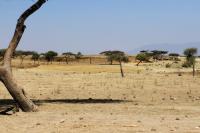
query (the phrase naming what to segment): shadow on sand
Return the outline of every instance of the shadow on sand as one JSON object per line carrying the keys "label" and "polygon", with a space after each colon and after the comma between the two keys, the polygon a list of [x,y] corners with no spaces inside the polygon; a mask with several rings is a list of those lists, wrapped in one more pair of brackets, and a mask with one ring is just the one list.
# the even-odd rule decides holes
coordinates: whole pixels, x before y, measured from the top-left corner
{"label": "shadow on sand", "polygon": [[[110,99],[94,99],[90,98],[88,99],[40,99],[42,100],[38,99],[40,100],[31,99],[33,100],[35,104],[40,105],[47,103],[60,104],[116,104],[123,103],[132,102],[127,100]],[[11,99],[0,99],[0,107],[7,105],[13,105],[16,103]]]}

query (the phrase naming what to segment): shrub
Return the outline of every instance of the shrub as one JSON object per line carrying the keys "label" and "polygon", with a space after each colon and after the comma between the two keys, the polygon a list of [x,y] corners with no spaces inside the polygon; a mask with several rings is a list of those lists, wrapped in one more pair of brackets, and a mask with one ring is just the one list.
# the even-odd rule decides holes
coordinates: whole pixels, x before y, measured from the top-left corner
{"label": "shrub", "polygon": [[167,63],[166,66],[166,68],[170,68],[171,66],[171,64]]}

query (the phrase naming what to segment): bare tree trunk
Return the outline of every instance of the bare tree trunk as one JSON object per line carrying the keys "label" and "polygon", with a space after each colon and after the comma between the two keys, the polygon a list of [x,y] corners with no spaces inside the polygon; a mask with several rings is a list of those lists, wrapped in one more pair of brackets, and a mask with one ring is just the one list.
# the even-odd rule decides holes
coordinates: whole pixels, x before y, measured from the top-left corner
{"label": "bare tree trunk", "polygon": [[90,64],[92,64],[92,58],[90,56],[89,61],[90,59]]}
{"label": "bare tree trunk", "polygon": [[142,61],[139,61],[137,64],[138,67],[139,65]]}
{"label": "bare tree trunk", "polygon": [[65,57],[66,61],[66,64],[69,64],[68,59],[68,57]]}
{"label": "bare tree trunk", "polygon": [[4,83],[5,87],[6,87],[13,98],[22,110],[26,112],[37,111],[37,106],[29,99],[25,93],[24,89],[19,86],[18,85],[10,72],[5,69],[5,70],[0,71],[0,76],[1,74],[0,80]]}
{"label": "bare tree trunk", "polygon": [[26,19],[41,7],[47,0],[39,0],[29,8],[22,14],[18,20],[16,27],[15,32],[11,41],[8,47],[4,56],[4,59],[3,66],[0,67],[0,79],[3,83],[13,98],[18,104],[21,109],[26,112],[37,111],[37,107],[26,95],[24,89],[21,88],[16,82],[12,74],[11,63],[11,61],[13,54],[17,47],[25,30],[26,27],[24,23],[25,23]]}
{"label": "bare tree trunk", "polygon": [[26,57],[20,57],[21,59],[20,66],[24,65],[23,64],[24,58]]}
{"label": "bare tree trunk", "polygon": [[120,62],[120,68],[122,79],[124,76],[123,67],[122,66],[122,62],[120,60],[119,64]]}
{"label": "bare tree trunk", "polygon": [[113,60],[110,60],[110,65],[113,65]]}
{"label": "bare tree trunk", "polygon": [[195,63],[193,63],[193,78],[195,75]]}

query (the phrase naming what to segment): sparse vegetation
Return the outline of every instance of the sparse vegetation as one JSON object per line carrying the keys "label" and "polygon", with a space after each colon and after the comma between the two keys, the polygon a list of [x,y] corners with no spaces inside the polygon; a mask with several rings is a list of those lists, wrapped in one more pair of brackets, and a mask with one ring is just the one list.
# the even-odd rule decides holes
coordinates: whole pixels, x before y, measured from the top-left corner
{"label": "sparse vegetation", "polygon": [[150,58],[152,57],[152,54],[147,52],[142,52],[136,55],[136,60],[140,61],[137,63],[137,65],[138,67],[141,62],[150,62]]}
{"label": "sparse vegetation", "polygon": [[45,53],[44,56],[45,58],[48,63],[51,62],[51,65],[54,59],[58,54],[57,52],[53,51],[49,51]]}
{"label": "sparse vegetation", "polygon": [[[112,0],[104,5],[100,2],[87,1],[68,1],[59,8],[60,1],[56,1],[47,9],[53,11],[44,13],[53,18],[52,23],[48,23],[44,28],[43,24],[36,21],[35,27],[50,33],[42,33],[34,34],[34,41],[28,38],[24,43],[28,40],[34,45],[34,49],[39,46],[39,51],[23,50],[17,50],[21,39],[26,28],[25,23],[30,16],[42,7],[48,0],[32,0],[27,4],[33,4],[19,18],[12,38],[7,48],[0,50],[0,86],[0,129],[1,133],[30,133],[34,132],[41,133],[63,133],[67,132],[78,133],[84,132],[93,133],[114,133],[123,132],[132,133],[136,132],[189,133],[200,133],[199,117],[200,93],[199,89],[200,81],[200,76],[191,78],[191,66],[193,69],[193,76],[200,73],[200,58],[197,57],[198,48],[189,48],[184,50],[183,54],[179,55],[175,45],[165,45],[168,47],[162,47],[155,45],[148,45],[141,47],[142,51],[136,55],[132,55],[135,51],[131,52],[128,48],[126,44],[138,46],[134,43],[144,43],[148,41],[152,41],[159,42],[168,38],[173,37],[169,41],[178,41],[181,37],[182,33],[177,37],[173,36],[179,32],[170,33],[172,29],[180,23],[173,23],[179,19],[175,7],[169,12],[162,9],[170,9],[159,5],[164,1],[156,4],[152,2],[132,3],[125,2]],[[150,14],[150,8],[154,9],[158,7],[162,10],[156,16],[156,22],[148,19],[152,18],[152,14]],[[166,13],[174,13],[177,18],[170,22],[170,26],[167,26],[165,21],[171,18],[162,15]],[[86,48],[104,43],[104,47],[100,46],[88,54]],[[119,50],[114,50],[104,51],[94,56],[94,51],[110,48],[122,48]],[[0,11],[9,10],[17,11],[13,7],[17,2],[11,6],[9,5],[3,7]],[[148,16],[145,16],[145,10],[140,6],[147,7]],[[47,38],[49,42],[45,43],[39,39]],[[175,28],[175,32],[179,30],[183,27],[184,22],[180,27]],[[67,40],[60,39],[58,42],[58,37],[66,37]],[[5,16],[10,16],[11,13],[5,11]],[[64,14],[65,7],[70,14]],[[184,7],[184,13],[178,10],[181,14],[187,15]],[[67,23],[62,20],[63,16],[68,21]],[[74,51],[79,48],[84,54],[80,52]],[[167,49],[177,53],[168,53]],[[135,12],[142,13],[142,16],[135,14]],[[94,12],[88,9],[97,9]],[[126,48],[127,53],[121,50]],[[160,21],[157,16],[162,16]],[[185,31],[190,31],[187,26]],[[60,8],[62,12],[57,14]],[[188,25],[189,26],[187,19],[184,19]],[[157,28],[153,27],[160,23]],[[99,42],[95,43],[97,37]],[[89,7],[94,4],[96,7]],[[57,16],[52,17],[56,12]],[[166,30],[167,33],[160,33]],[[27,88],[26,91],[21,85]],[[148,21],[148,26],[144,24]],[[59,25],[64,23],[64,27]],[[86,44],[85,39],[89,39]],[[145,35],[150,35],[146,38],[145,39]],[[139,12],[137,9],[143,9]],[[189,46],[198,46],[194,44]],[[52,51],[56,49],[60,49],[57,51]],[[61,32],[57,32],[62,28]],[[81,44],[81,48],[77,46]],[[39,53],[43,49],[43,53]],[[141,36],[144,31],[145,34]]]}
{"label": "sparse vegetation", "polygon": [[166,68],[170,68],[171,66],[171,64],[167,63],[166,66]]}
{"label": "sparse vegetation", "polygon": [[40,56],[37,52],[33,52],[32,55],[31,59],[34,61],[34,65],[36,61],[40,62],[39,61]]}
{"label": "sparse vegetation", "polygon": [[186,61],[183,65],[183,67],[191,67],[192,65],[193,69],[193,76],[195,76],[195,59],[196,59],[195,55],[196,55],[198,50],[196,49],[198,48],[188,48],[184,50],[184,54],[186,57]]}
{"label": "sparse vegetation", "polygon": [[107,60],[110,61],[111,66],[113,63],[113,61],[115,61],[119,62],[120,68],[121,76],[124,77],[123,67],[122,66],[122,62],[129,62],[129,60],[127,56],[126,56],[124,52],[120,51],[106,51],[99,53],[101,54],[105,54],[103,55],[107,56]]}
{"label": "sparse vegetation", "polygon": [[170,60],[176,61],[180,61],[181,60],[177,57],[181,56],[177,53],[171,53],[169,54]]}
{"label": "sparse vegetation", "polygon": [[164,55],[168,53],[168,51],[156,50],[152,50],[154,51],[151,51],[152,56],[154,60],[163,60],[164,59]]}
{"label": "sparse vegetation", "polygon": [[[70,52],[66,52],[61,55],[64,55],[65,60],[66,64],[69,64],[69,59],[73,57],[77,57],[76,56],[74,53]],[[79,55],[80,57],[80,52]],[[78,58],[79,58],[79,57],[78,56]]]}
{"label": "sparse vegetation", "polygon": [[14,56],[17,57],[19,57],[21,61],[20,64],[21,67],[23,64],[24,58],[30,55],[33,55],[35,53],[32,51],[28,51],[18,50],[14,52]]}
{"label": "sparse vegetation", "polygon": [[77,52],[79,53],[75,54],[75,58],[79,63],[79,61],[83,55],[81,52]]}

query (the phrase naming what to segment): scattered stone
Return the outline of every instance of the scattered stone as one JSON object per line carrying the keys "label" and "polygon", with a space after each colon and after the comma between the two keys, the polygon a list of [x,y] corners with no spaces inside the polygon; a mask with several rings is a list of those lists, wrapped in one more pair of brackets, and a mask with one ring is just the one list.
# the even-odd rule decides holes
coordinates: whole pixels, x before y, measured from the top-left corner
{"label": "scattered stone", "polygon": [[60,123],[64,123],[65,121],[65,119],[64,119],[59,122]]}
{"label": "scattered stone", "polygon": [[180,120],[180,118],[176,118],[175,120]]}
{"label": "scattered stone", "polygon": [[176,100],[176,98],[175,98],[171,96],[170,95],[170,100]]}

